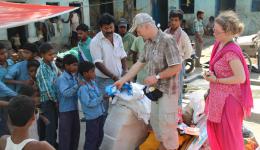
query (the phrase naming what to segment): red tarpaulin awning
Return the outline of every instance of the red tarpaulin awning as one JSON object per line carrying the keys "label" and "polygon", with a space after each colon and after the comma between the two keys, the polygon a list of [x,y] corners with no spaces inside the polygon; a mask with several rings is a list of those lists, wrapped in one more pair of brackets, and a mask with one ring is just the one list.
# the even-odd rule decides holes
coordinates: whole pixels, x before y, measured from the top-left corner
{"label": "red tarpaulin awning", "polygon": [[57,6],[43,5],[23,4],[19,3],[3,2],[4,1],[0,2],[0,28],[9,28],[24,25],[32,22],[36,22],[64,14],[72,11],[78,9],[78,7]]}

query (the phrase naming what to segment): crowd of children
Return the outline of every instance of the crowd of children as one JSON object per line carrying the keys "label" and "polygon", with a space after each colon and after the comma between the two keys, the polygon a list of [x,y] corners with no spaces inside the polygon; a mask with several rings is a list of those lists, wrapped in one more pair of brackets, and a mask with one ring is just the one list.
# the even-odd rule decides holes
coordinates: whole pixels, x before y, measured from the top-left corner
{"label": "crowd of children", "polygon": [[[20,51],[20,60],[15,63],[11,58],[7,56],[7,51],[4,45],[0,43],[0,136],[2,136],[0,143],[0,149],[11,148],[15,147],[18,148],[30,149],[40,144],[39,149],[42,147],[46,149],[77,150],[78,149],[80,133],[80,123],[78,105],[79,100],[81,104],[83,113],[86,120],[86,133],[84,149],[93,150],[97,150],[101,144],[103,137],[103,127],[105,119],[104,114],[105,110],[103,104],[104,97],[99,90],[95,81],[95,66],[93,63],[79,59],[71,54],[66,54],[62,60],[62,66],[57,67],[54,60],[56,57],[56,52],[52,45],[48,43],[42,43],[39,47],[31,43],[26,43]],[[35,141],[37,140],[49,142],[48,143]],[[19,137],[17,134],[23,134]]]}

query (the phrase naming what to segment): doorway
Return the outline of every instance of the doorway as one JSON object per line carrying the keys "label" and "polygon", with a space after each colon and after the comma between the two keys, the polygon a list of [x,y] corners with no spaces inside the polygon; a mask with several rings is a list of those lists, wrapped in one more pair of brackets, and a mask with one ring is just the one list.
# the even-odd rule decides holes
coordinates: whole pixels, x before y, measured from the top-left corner
{"label": "doorway", "polygon": [[[11,41],[12,45],[12,47],[16,50],[17,50],[22,47],[26,42],[27,44],[28,32],[28,26],[26,25],[22,26],[20,26],[12,28],[8,28],[7,31],[8,36],[8,40]],[[19,43],[16,41],[20,41],[20,47],[19,45],[18,48],[16,43]]]}
{"label": "doorway", "polygon": [[152,15],[156,23],[156,24],[160,23],[160,27],[163,31],[164,30],[168,27],[168,0],[153,0],[152,3]]}
{"label": "doorway", "polygon": [[216,3],[216,8],[217,6],[216,11],[216,15],[218,15],[221,11],[228,10],[234,10],[235,12],[236,6],[235,8],[236,4],[236,0],[227,0],[229,1],[225,0],[217,0]]}

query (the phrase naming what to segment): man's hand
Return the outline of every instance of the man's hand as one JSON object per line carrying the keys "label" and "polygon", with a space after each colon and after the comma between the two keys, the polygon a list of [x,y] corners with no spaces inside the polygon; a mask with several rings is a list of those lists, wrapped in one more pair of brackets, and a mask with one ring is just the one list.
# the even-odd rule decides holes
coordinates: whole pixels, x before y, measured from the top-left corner
{"label": "man's hand", "polygon": [[30,79],[29,80],[25,80],[21,82],[25,85],[33,85],[34,83],[34,81]]}
{"label": "man's hand", "polygon": [[112,76],[112,78],[111,79],[115,81],[115,82],[119,80],[120,79],[116,76]]}
{"label": "man's hand", "polygon": [[157,83],[158,81],[156,78],[155,74],[154,76],[149,76],[145,78],[144,82],[145,84],[151,86],[149,85],[153,85]]}
{"label": "man's hand", "polygon": [[120,80],[117,81],[113,84],[118,88],[116,89],[121,89],[124,83],[125,82],[123,82]]}

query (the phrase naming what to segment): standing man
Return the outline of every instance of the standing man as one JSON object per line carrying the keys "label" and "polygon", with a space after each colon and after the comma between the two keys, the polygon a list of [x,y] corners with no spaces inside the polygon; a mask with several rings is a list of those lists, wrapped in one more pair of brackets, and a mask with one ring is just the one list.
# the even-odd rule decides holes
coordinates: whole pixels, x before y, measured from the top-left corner
{"label": "standing man", "polygon": [[127,54],[128,52],[129,54],[132,45],[134,41],[135,37],[133,34],[127,31],[128,23],[126,19],[122,18],[119,20],[118,27],[118,31],[121,37],[122,37],[124,48]]}
{"label": "standing man", "polygon": [[[182,91],[183,85],[183,79],[185,72],[185,63],[184,61],[189,58],[190,58],[192,50],[192,48],[190,40],[188,36],[185,31],[182,30],[181,25],[183,17],[183,11],[181,10],[174,10],[172,11],[171,11],[169,16],[170,24],[169,28],[165,30],[165,32],[174,36],[179,47],[179,52],[181,56],[182,60],[182,69],[179,75],[180,85],[180,94],[178,104],[179,102],[179,108],[181,108],[182,104],[182,95],[183,89]],[[180,111],[181,113],[181,109],[179,109]],[[180,115],[181,117],[181,114]]]}
{"label": "standing man", "polygon": [[[114,18],[110,14],[106,13],[104,14],[103,14],[99,21],[100,30],[101,30],[92,40],[90,44],[90,50],[93,60],[94,65],[95,63],[96,69],[96,81],[98,86],[101,90],[102,94],[106,93],[105,92],[105,86],[112,84],[116,81],[124,74],[128,71],[126,57],[127,57],[123,44],[122,39],[119,34],[114,33],[115,26],[115,22]],[[104,115],[107,115],[109,101],[104,101],[105,111],[106,109],[106,114]]]}
{"label": "standing man", "polygon": [[129,72],[118,81],[114,84],[120,89],[124,83],[130,80],[147,64],[147,69],[148,75],[143,82],[148,86],[153,86],[163,94],[157,101],[152,101],[151,112],[151,117],[150,121],[152,127],[156,134],[157,139],[161,142],[160,150],[170,150],[177,149],[179,145],[178,140],[177,123],[178,99],[179,95],[178,80],[178,75],[181,69],[181,59],[177,45],[175,39],[171,36],[163,32],[157,28],[154,21],[152,17],[146,13],[138,13],[133,20],[133,25],[130,31],[136,31],[138,35],[142,36],[146,42],[145,44],[144,51],[139,58],[139,59],[132,67]]}
{"label": "standing man", "polygon": [[202,11],[197,11],[197,17],[194,21],[193,28],[194,28],[195,36],[195,44],[196,54],[198,58],[197,59],[195,65],[196,67],[200,67],[201,66],[200,62],[201,54],[203,46],[203,41],[204,29],[203,20],[204,16],[204,12]]}

